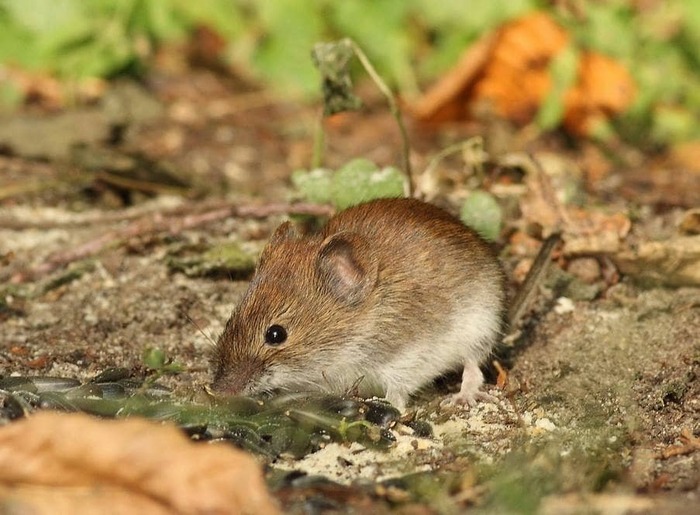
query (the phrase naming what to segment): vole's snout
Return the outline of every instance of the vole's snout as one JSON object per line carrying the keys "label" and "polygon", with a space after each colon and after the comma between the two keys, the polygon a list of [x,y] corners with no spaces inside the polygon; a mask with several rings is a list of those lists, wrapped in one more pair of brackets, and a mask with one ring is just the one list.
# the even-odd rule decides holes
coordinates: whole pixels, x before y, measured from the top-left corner
{"label": "vole's snout", "polygon": [[239,363],[234,366],[226,365],[219,366],[216,370],[211,386],[212,390],[217,393],[223,395],[237,395],[247,393],[254,389],[252,387],[260,373],[260,366],[255,363]]}
{"label": "vole's snout", "polygon": [[228,374],[217,374],[211,384],[211,389],[216,393],[220,395],[236,395],[240,393],[244,387],[243,381],[237,380],[237,378]]}

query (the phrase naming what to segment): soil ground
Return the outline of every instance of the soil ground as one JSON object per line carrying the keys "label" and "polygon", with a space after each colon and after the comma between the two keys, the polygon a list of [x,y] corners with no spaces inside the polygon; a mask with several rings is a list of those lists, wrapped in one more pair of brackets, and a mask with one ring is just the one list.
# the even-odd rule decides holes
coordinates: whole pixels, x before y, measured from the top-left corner
{"label": "soil ground", "polygon": [[[169,260],[177,249],[238,242],[254,254],[283,216],[229,217],[184,228],[119,232],[135,221],[173,220],[173,224],[216,205],[278,203],[290,199],[289,174],[296,168],[309,165],[316,109],[279,103],[203,72],[185,81],[170,80],[153,86],[159,107],[146,120],[127,121],[128,132],[117,148],[129,156],[142,155],[174,172],[164,181],[171,186],[185,176],[187,195],[179,196],[164,188],[133,187],[93,172],[116,169],[112,147],[104,144],[115,123],[98,115],[90,133],[104,135],[86,144],[108,155],[89,175],[62,151],[41,154],[48,142],[20,151],[6,138],[2,148],[14,148],[13,154],[0,157],[2,187],[33,184],[29,191],[0,198],[0,253],[4,299],[0,299],[0,375],[43,375],[88,378],[109,367],[141,368],[144,348],[158,347],[184,366],[184,372],[166,380],[178,391],[189,392],[209,382],[208,353],[229,314],[246,287],[246,280],[188,276],[171,268]],[[624,277],[592,299],[568,301],[556,285],[543,284],[537,304],[527,315],[519,338],[501,349],[498,359],[508,367],[508,384],[503,391],[490,386],[500,402],[464,412],[429,409],[425,413],[436,429],[432,441],[399,436],[399,445],[383,458],[357,449],[333,445],[301,461],[288,460],[277,467],[324,475],[343,484],[402,476],[411,471],[456,471],[462,479],[456,496],[446,493],[443,501],[414,499],[413,507],[447,512],[465,507],[504,512],[581,513],[692,513],[700,504],[700,288],[641,287]],[[361,155],[383,165],[398,161],[398,136],[391,120],[379,103],[362,114],[344,117],[329,125],[328,166],[334,166]],[[416,169],[423,167],[431,154],[481,127],[441,128],[437,134],[412,127]],[[595,193],[590,202],[609,200],[629,205],[619,194],[636,191],[638,175],[617,169],[606,178],[611,187]],[[121,237],[91,258],[50,270],[44,266],[60,254],[118,233]],[[659,229],[670,210],[662,201],[634,207],[645,212],[645,227]],[[537,145],[575,160],[581,151],[542,140]],[[416,407],[433,406],[441,393],[429,390],[416,399]],[[20,120],[43,135],[45,117],[35,116]],[[507,270],[512,277],[518,259],[504,255]],[[693,195],[686,192],[679,208],[688,208]]]}

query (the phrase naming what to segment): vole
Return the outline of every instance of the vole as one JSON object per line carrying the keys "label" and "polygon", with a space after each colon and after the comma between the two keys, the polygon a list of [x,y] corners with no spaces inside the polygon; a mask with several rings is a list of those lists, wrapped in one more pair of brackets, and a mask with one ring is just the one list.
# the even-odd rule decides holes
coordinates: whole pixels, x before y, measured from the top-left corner
{"label": "vole", "polygon": [[492,350],[500,332],[504,302],[504,273],[488,244],[456,218],[436,206],[413,199],[380,199],[352,207],[333,216],[318,235],[300,235],[288,221],[278,227],[264,248],[249,288],[229,319],[214,349],[214,391],[229,394],[251,394],[279,389],[344,393],[359,381],[360,393],[384,395],[395,407],[404,410],[411,394],[446,372],[464,367],[460,391],[450,400],[469,405],[489,396],[480,392],[484,379],[479,367]]}

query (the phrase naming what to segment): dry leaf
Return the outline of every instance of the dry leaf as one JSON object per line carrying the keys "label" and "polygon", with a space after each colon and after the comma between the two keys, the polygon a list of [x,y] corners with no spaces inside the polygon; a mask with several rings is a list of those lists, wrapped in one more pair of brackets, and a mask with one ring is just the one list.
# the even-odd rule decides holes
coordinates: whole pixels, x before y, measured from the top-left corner
{"label": "dry leaf", "polygon": [[699,175],[700,173],[700,140],[696,140],[676,144],[670,149],[669,162],[670,166],[685,169],[692,174]]}
{"label": "dry leaf", "polygon": [[685,237],[678,237],[663,241],[641,242],[636,249],[630,249],[618,253],[613,259],[620,271],[639,280],[655,284],[671,286],[700,286],[700,236],[689,236]]}
{"label": "dry leaf", "polygon": [[[503,25],[499,30],[485,36],[466,51],[459,63],[429,90],[413,107],[414,116],[423,121],[434,122],[464,119],[469,113],[469,105],[491,103],[497,114],[518,123],[530,123],[553,87],[549,64],[570,44],[570,35],[545,12],[533,12]],[[627,69],[616,61],[600,54],[583,52],[579,63],[577,83],[565,93],[563,123],[567,130],[576,135],[590,135],[601,122],[627,109],[634,99],[635,85]]]}
{"label": "dry leaf", "polygon": [[590,211],[569,206],[566,210],[566,223],[562,238],[564,242],[563,254],[569,256],[599,254],[609,254],[617,252],[622,248],[622,242],[631,229],[631,221],[625,214],[621,213],[608,214],[596,211]]}
{"label": "dry leaf", "polygon": [[491,55],[496,37],[494,32],[483,37],[464,52],[457,65],[449,71],[427,92],[413,105],[407,107],[416,118],[426,122],[437,123],[465,118],[467,114],[466,109],[469,90],[483,69]]}
{"label": "dry leaf", "polygon": [[584,135],[593,134],[597,126],[605,122],[616,114],[624,112],[631,104],[636,92],[635,85],[627,69],[611,58],[595,53],[583,53],[579,65],[578,82],[565,96],[565,103],[564,127],[573,134]]}
{"label": "dry leaf", "polygon": [[175,426],[161,425],[141,419],[116,420],[101,420],[81,414],[62,414],[51,412],[43,412],[0,428],[0,507],[10,502],[22,512],[42,513],[198,513],[217,514],[230,513],[275,514],[278,510],[266,489],[258,463],[250,456],[231,447],[192,443]]}
{"label": "dry leaf", "polygon": [[[563,243],[562,253],[567,256],[572,256],[615,253],[621,250],[623,241],[631,229],[631,221],[624,213],[609,214],[597,211],[592,211],[564,204],[560,198],[552,183],[553,170],[550,162],[534,157],[520,156],[513,154],[510,159],[511,166],[517,164],[526,171],[526,192],[519,200],[522,219],[527,227],[539,227],[544,237],[561,232]],[[517,243],[521,245],[528,240],[523,236],[510,240],[513,247],[518,251]]]}
{"label": "dry leaf", "polygon": [[688,210],[684,213],[679,224],[679,230],[682,234],[689,235],[700,235],[700,208],[697,208]]}
{"label": "dry leaf", "polygon": [[520,123],[529,122],[552,87],[549,66],[552,59],[568,45],[569,35],[545,13],[536,12],[506,24],[501,28],[491,57],[484,71],[483,76],[474,87],[473,100],[487,100],[492,102],[498,114],[504,117]]}
{"label": "dry leaf", "polygon": [[508,380],[508,373],[498,361],[494,359],[493,364],[496,369],[498,373],[496,383],[497,387],[502,390],[507,386]]}

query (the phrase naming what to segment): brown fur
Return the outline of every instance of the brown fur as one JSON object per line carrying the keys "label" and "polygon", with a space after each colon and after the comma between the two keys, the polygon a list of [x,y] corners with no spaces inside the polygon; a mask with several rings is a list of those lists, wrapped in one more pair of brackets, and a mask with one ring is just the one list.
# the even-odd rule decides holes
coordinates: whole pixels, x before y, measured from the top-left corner
{"label": "brown fur", "polygon": [[[416,388],[407,368],[415,365],[398,363],[396,370],[382,370],[396,361],[396,357],[418,345],[424,346],[425,360],[431,360],[431,345],[440,345],[441,335],[453,334],[454,317],[473,304],[475,313],[488,313],[489,320],[500,315],[503,308],[503,275],[497,260],[486,243],[475,233],[442,209],[413,199],[383,199],[353,207],[334,216],[319,235],[299,236],[287,222],[279,227],[263,251],[257,270],[248,290],[232,315],[216,347],[213,359],[215,389],[229,393],[253,393],[274,388],[319,389],[341,392],[363,375],[368,389],[381,392],[399,389],[404,376],[409,387],[398,395],[402,400]],[[491,350],[497,327],[479,342],[465,342],[463,358],[481,362]],[[277,347],[265,343],[265,331],[272,324],[282,325],[288,332],[288,340]],[[460,361],[435,367],[443,372],[460,365]]]}

